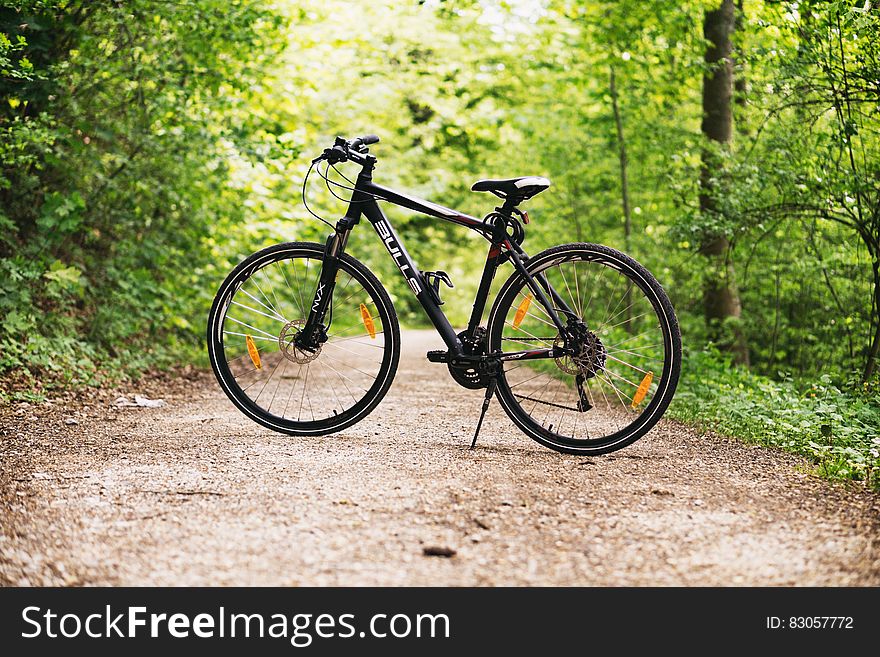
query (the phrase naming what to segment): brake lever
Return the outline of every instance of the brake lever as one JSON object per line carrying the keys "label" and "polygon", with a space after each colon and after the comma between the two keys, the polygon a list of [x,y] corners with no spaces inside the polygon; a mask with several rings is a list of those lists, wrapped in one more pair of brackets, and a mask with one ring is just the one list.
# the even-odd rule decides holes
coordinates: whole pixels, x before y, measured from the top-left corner
{"label": "brake lever", "polygon": [[324,149],[323,154],[312,160],[312,164],[315,164],[323,160],[325,160],[333,164],[345,161],[349,158],[349,154],[345,148],[336,145],[333,147]]}

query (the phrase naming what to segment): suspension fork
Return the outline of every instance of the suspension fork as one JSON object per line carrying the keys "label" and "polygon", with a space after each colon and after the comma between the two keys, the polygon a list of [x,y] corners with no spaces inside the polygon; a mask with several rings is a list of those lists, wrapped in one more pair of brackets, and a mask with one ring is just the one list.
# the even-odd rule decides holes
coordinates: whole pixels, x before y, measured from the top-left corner
{"label": "suspension fork", "polygon": [[324,320],[331,303],[339,268],[339,261],[344,251],[352,227],[344,225],[344,219],[337,224],[336,232],[328,237],[324,251],[321,273],[314,293],[306,322],[297,339],[298,346],[309,351],[314,351],[327,339],[326,328]]}

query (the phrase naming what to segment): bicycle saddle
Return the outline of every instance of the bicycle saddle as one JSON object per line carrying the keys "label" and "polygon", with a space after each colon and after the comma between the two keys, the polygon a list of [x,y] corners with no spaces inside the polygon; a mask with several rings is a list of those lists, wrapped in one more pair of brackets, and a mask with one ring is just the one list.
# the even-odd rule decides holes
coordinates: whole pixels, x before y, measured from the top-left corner
{"label": "bicycle saddle", "polygon": [[533,176],[506,179],[492,179],[480,180],[474,183],[471,190],[477,192],[488,191],[503,199],[511,199],[518,203],[530,198],[550,187],[551,182],[548,178]]}

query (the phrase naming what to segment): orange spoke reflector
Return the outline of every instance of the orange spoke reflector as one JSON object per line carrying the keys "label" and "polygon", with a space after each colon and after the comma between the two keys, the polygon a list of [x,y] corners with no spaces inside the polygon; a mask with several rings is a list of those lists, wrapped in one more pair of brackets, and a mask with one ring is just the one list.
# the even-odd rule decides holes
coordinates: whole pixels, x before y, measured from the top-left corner
{"label": "orange spoke reflector", "polygon": [[257,370],[262,368],[261,358],[258,350],[253,339],[250,335],[246,335],[246,344],[248,353]]}
{"label": "orange spoke reflector", "polygon": [[644,377],[638,387],[632,401],[631,408],[634,409],[643,401],[648,391],[653,380],[653,372],[648,372]]}
{"label": "orange spoke reflector", "polygon": [[527,313],[529,307],[532,300],[532,295],[528,294],[523,300],[516,311],[513,323],[513,328],[518,329],[524,318]]}
{"label": "orange spoke reflector", "polygon": [[360,308],[361,317],[365,327],[371,338],[371,339],[375,339],[376,334],[376,330],[374,322],[368,309],[365,304],[361,303]]}

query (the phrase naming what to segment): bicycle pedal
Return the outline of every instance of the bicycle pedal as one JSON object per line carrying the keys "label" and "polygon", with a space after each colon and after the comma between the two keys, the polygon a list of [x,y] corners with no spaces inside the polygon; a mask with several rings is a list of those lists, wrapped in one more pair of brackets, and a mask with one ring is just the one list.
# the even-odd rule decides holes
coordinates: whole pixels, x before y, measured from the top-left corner
{"label": "bicycle pedal", "polygon": [[433,350],[427,352],[427,357],[428,361],[435,363],[448,363],[448,352],[443,350]]}

